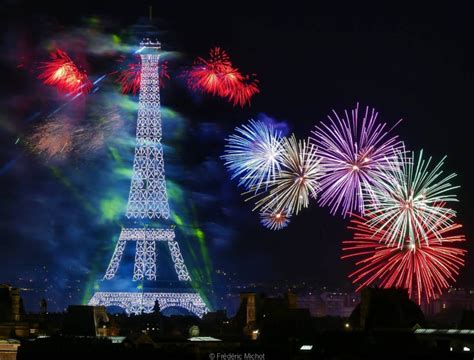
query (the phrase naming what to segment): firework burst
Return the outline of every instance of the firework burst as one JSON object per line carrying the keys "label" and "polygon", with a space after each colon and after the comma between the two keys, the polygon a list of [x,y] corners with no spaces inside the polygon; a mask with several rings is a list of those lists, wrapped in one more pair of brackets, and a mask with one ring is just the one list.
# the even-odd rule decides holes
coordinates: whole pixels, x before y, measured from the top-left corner
{"label": "firework burst", "polygon": [[250,99],[259,92],[258,83],[254,75],[250,76],[241,74],[239,70],[233,66],[227,53],[218,47],[210,49],[209,59],[205,59],[200,56],[195,62],[191,69],[185,72],[189,88],[216,96],[227,98],[234,106],[239,105],[242,107],[250,103]]}
{"label": "firework burst", "polygon": [[377,119],[378,113],[373,109],[366,108],[361,121],[359,117],[359,104],[350,113],[346,110],[342,116],[333,110],[333,116],[329,115],[329,124],[323,123],[312,132],[313,136],[312,140],[317,145],[326,173],[321,180],[321,194],[319,200],[320,206],[329,206],[330,211],[333,215],[340,211],[343,216],[355,211],[364,214],[364,200],[362,196],[363,189],[369,189],[384,177],[388,168],[392,169],[393,165],[397,159],[396,153],[403,150],[403,145],[396,136],[390,136],[385,123],[379,123]]}
{"label": "firework burst", "polygon": [[412,238],[416,238],[420,241],[425,240],[428,245],[429,233],[441,239],[442,237],[438,230],[451,224],[453,216],[457,213],[452,209],[445,207],[445,203],[458,201],[453,191],[459,186],[452,186],[449,181],[457,175],[455,173],[444,177],[442,169],[445,157],[431,169],[431,157],[427,161],[423,157],[423,151],[419,152],[418,158],[413,151],[410,155],[405,152],[398,153],[398,160],[386,171],[386,175],[376,186],[363,193],[366,200],[366,212],[370,226],[380,229],[382,236],[380,240],[391,246],[397,243],[399,247],[404,247],[404,240],[398,234],[406,234]]}
{"label": "firework burst", "polygon": [[227,93],[230,101],[233,103],[233,106],[239,105],[240,107],[244,107],[246,103],[250,103],[250,99],[256,94],[259,93],[258,81],[253,74],[252,77],[246,76],[244,80]]}
{"label": "firework burst", "polygon": [[275,179],[280,170],[280,163],[282,159],[283,149],[281,143],[281,134],[270,124],[259,121],[250,120],[248,124],[235,128],[236,134],[231,135],[227,140],[225,155],[222,156],[233,178],[239,177],[239,185],[242,185],[249,189],[253,188],[256,193],[264,183],[266,187]]}
{"label": "firework burst", "polygon": [[275,209],[285,209],[292,214],[297,214],[303,208],[309,207],[309,195],[315,198],[320,189],[320,179],[323,173],[323,169],[321,166],[321,159],[317,153],[315,146],[308,141],[297,141],[293,134],[290,138],[284,138],[282,144],[283,148],[281,164],[281,170],[276,177],[270,184],[268,194],[256,202],[255,209],[260,208],[264,211]]}
{"label": "firework burst", "polygon": [[[114,73],[117,74],[116,80],[120,85],[122,94],[130,94],[135,95],[139,92],[140,88],[141,76],[141,60],[140,56],[134,56],[131,62],[125,62],[125,57],[121,57],[118,62],[124,63],[123,69]],[[164,87],[165,82],[170,79],[168,68],[168,61],[162,61],[159,66],[159,77],[160,87]]]}
{"label": "firework burst", "polygon": [[457,244],[466,241],[464,235],[460,235],[458,231],[462,226],[454,223],[448,226],[437,229],[436,233],[429,228],[424,229],[426,237],[423,242],[419,238],[399,235],[403,240],[403,247],[382,245],[386,233],[385,229],[379,230],[368,225],[369,221],[356,215],[351,221],[349,228],[355,231],[353,240],[343,242],[343,254],[342,259],[359,258],[355,265],[359,268],[348,276],[355,284],[359,284],[357,291],[366,286],[377,285],[385,288],[396,287],[407,288],[411,298],[419,303],[424,299],[428,302],[438,296],[455,281],[455,277],[464,263],[464,258],[466,250],[456,247]]}
{"label": "firework burst", "polygon": [[205,59],[200,57],[196,60],[191,70],[187,72],[188,86],[194,90],[199,90],[214,95],[227,96],[228,91],[241,81],[241,75],[233,68],[229,57],[226,52],[217,47],[211,49],[209,59]]}
{"label": "firework burst", "polygon": [[88,93],[92,88],[92,84],[85,71],[78,68],[77,66],[65,52],[59,49],[57,49],[50,54],[52,60],[42,63],[39,68],[42,72],[39,74],[38,78],[42,80],[45,84],[56,87],[58,91],[66,93],[79,93],[77,92]]}
{"label": "firework burst", "polygon": [[288,226],[289,222],[290,222],[291,214],[285,211],[276,211],[267,210],[260,212],[261,222],[262,225],[271,230],[280,230]]}

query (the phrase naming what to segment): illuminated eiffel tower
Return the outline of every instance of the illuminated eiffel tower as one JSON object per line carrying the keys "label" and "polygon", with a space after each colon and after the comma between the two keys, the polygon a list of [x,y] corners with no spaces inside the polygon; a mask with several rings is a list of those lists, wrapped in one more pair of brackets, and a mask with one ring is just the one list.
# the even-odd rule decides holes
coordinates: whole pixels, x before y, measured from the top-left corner
{"label": "illuminated eiffel tower", "polygon": [[[117,306],[122,308],[128,313],[149,313],[154,311],[156,300],[162,310],[172,307],[184,309],[200,317],[209,310],[200,295],[190,286],[191,279],[181,253],[179,245],[175,238],[174,225],[170,224],[170,215],[165,178],[163,152],[161,141],[162,135],[160,103],[159,70],[159,54],[162,44],[147,38],[140,43],[141,47],[138,51],[141,57],[141,73],[135,153],[133,165],[133,172],[126,215],[129,226],[122,229],[113,254],[101,284],[106,290],[96,292],[89,302],[90,305]],[[170,288],[163,288],[157,259],[158,247],[166,244],[174,267],[177,286]],[[130,270],[129,278],[140,286],[133,286],[137,291],[132,291],[116,276],[121,265],[124,254],[131,245],[135,245],[133,275]]]}

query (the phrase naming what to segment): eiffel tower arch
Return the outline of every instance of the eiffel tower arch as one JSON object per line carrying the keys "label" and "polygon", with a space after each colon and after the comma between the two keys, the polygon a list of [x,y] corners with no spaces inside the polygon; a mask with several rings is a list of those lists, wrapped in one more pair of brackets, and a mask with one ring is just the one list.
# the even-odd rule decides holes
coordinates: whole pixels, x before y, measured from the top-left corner
{"label": "eiffel tower arch", "polygon": [[[136,142],[131,183],[126,213],[127,226],[122,229],[101,285],[104,290],[95,292],[89,302],[90,305],[117,306],[122,308],[128,313],[152,313],[157,300],[161,310],[173,307],[183,308],[201,318],[209,310],[200,295],[191,285],[191,279],[175,235],[174,227],[171,223],[165,176],[163,150],[161,142],[162,134],[160,104],[159,69],[159,52],[162,45],[157,41],[145,39],[140,43],[141,75],[136,136]],[[129,275],[129,280],[136,286],[126,286],[127,282],[117,276],[121,268],[125,267],[123,263],[125,254],[134,251],[133,270]],[[170,282],[161,281],[159,264],[166,256],[170,257],[174,270],[175,280]]]}

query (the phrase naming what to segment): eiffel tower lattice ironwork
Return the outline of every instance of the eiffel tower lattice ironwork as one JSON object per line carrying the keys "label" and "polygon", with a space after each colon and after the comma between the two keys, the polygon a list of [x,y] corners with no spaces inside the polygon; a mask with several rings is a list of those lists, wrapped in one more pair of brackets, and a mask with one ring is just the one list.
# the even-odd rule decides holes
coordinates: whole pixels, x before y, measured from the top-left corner
{"label": "eiffel tower lattice ironwork", "polygon": [[169,290],[156,288],[151,290],[131,291],[126,289],[97,291],[89,301],[89,305],[117,306],[122,308],[128,313],[151,313],[158,301],[161,310],[171,307],[183,308],[201,318],[208,310],[202,298],[190,285],[191,278],[182,256],[179,245],[175,238],[174,226],[156,227],[157,225],[169,223],[170,215],[165,178],[163,152],[161,141],[162,135],[160,103],[159,72],[159,52],[162,45],[157,41],[145,39],[140,43],[141,73],[135,153],[133,165],[133,172],[126,214],[127,220],[134,225],[122,229],[113,254],[104,277],[104,282],[111,282],[115,279],[127,246],[135,243],[135,255],[132,280],[152,283],[157,280],[157,245],[166,243],[176,274],[178,283],[189,285]]}

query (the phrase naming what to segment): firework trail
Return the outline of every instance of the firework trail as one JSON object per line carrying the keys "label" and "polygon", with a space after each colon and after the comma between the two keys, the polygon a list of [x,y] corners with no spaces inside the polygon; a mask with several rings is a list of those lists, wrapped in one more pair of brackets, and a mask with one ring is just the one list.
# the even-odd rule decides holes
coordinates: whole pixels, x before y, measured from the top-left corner
{"label": "firework trail", "polygon": [[453,191],[460,186],[452,186],[449,181],[454,178],[456,174],[444,176],[442,169],[445,157],[431,169],[431,157],[426,160],[424,158],[421,150],[417,158],[414,153],[399,152],[397,155],[398,159],[391,165],[391,169],[386,169],[386,176],[382,177],[377,186],[371,188],[363,193],[366,200],[366,214],[369,219],[369,225],[378,229],[384,235],[379,239],[390,246],[398,243],[399,248],[404,246],[404,237],[399,237],[400,233],[420,241],[424,239],[428,245],[428,235],[432,234],[441,239],[440,229],[450,225],[456,212],[444,206],[445,203],[456,202],[457,198]]}
{"label": "firework trail", "polygon": [[343,241],[343,255],[341,259],[358,258],[355,264],[358,269],[349,275],[354,284],[358,284],[357,291],[366,286],[377,285],[385,288],[396,287],[407,288],[411,298],[420,304],[423,298],[428,302],[436,298],[455,281],[455,277],[464,263],[464,258],[466,250],[456,247],[457,243],[465,242],[465,235],[460,235],[458,230],[463,226],[454,223],[446,227],[439,227],[434,233],[431,228],[426,228],[424,232],[427,237],[422,242],[420,238],[399,235],[402,240],[402,247],[385,245],[382,243],[386,234],[385,230],[375,229],[367,224],[371,221],[355,215],[349,228],[355,231],[353,240]]}
{"label": "firework trail", "polygon": [[59,49],[57,49],[50,53],[51,60],[47,62],[43,62],[38,68],[43,71],[37,76],[46,84],[54,87],[59,91],[65,93],[88,93],[92,88],[92,84],[85,71],[78,68],[77,66],[65,52]]}
{"label": "firework trail", "polygon": [[[316,150],[316,147],[307,140],[297,141],[294,134],[289,138],[284,138],[282,144],[283,148],[281,164],[281,169],[274,181],[271,181],[269,185],[269,192],[264,197],[257,201],[254,210],[260,208],[264,211],[275,209],[283,209],[292,214],[298,214],[301,209],[308,207],[310,194],[315,199],[320,189],[320,179],[323,174],[323,169],[321,165],[321,159]],[[256,196],[255,194],[246,200],[249,200]]]}
{"label": "firework trail", "polygon": [[333,215],[339,211],[344,217],[349,213],[356,211],[363,214],[365,209],[362,194],[363,189],[368,190],[386,177],[386,171],[392,168],[398,158],[396,153],[403,150],[403,145],[396,136],[390,136],[385,123],[380,123],[377,119],[378,113],[373,109],[366,108],[361,121],[359,117],[359,104],[350,113],[346,110],[342,116],[333,110],[333,115],[328,116],[330,122],[317,125],[314,131],[312,140],[317,145],[326,173],[321,180],[321,193],[319,201],[321,206],[329,206]]}
{"label": "firework trail", "polygon": [[242,75],[238,69],[233,66],[227,53],[218,47],[210,49],[209,59],[205,59],[200,56],[195,62],[191,69],[183,73],[187,79],[188,87],[193,90],[202,92],[228,99],[234,106],[238,105],[242,107],[250,103],[250,99],[257,93],[259,93],[258,82],[254,76]]}
{"label": "firework trail", "polygon": [[[119,60],[119,62],[124,63],[122,70],[113,73],[111,74],[116,74],[116,82],[121,85],[121,90],[122,94],[130,94],[135,95],[139,92],[140,88],[141,74],[141,59],[139,55],[134,55],[132,61],[125,63],[125,57],[122,56]],[[159,66],[159,79],[160,85],[163,89],[166,81],[170,79],[168,68],[168,61],[162,61]]]}
{"label": "firework trail", "polygon": [[280,163],[282,160],[283,149],[281,143],[281,134],[270,124],[259,121],[250,120],[249,123],[235,129],[236,134],[231,135],[227,140],[225,154],[220,158],[223,158],[228,169],[232,174],[232,179],[239,177],[239,184],[249,189],[253,188],[257,192],[263,183],[267,187],[276,177],[280,170]]}
{"label": "firework trail", "polygon": [[291,214],[287,212],[283,211],[277,211],[265,210],[260,213],[261,220],[261,224],[267,228],[271,230],[280,230],[288,226],[290,222]]}

